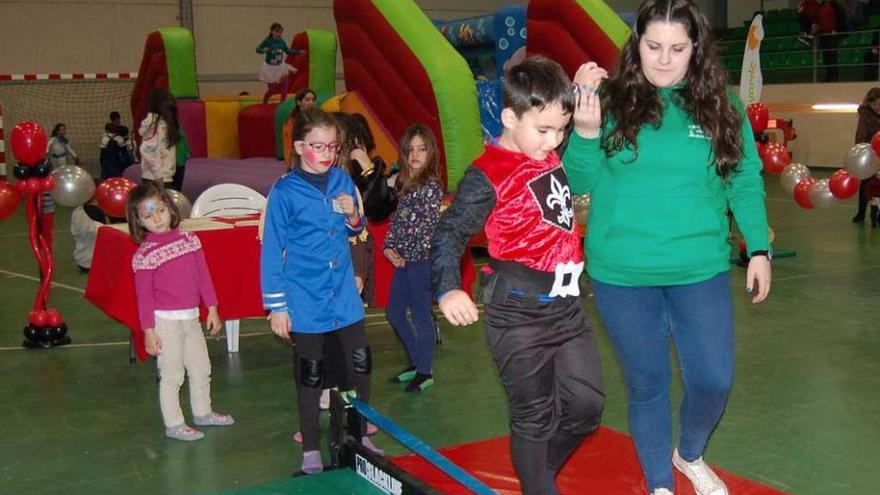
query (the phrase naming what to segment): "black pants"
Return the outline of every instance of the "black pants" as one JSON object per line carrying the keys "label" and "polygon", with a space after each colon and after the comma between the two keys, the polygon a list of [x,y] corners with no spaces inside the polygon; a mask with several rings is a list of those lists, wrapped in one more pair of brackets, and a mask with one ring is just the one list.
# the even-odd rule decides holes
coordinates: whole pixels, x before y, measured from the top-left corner
{"label": "black pants", "polygon": [[[555,475],[584,438],[599,427],[604,400],[600,364],[595,339],[580,297],[569,297],[546,303],[510,294],[508,288],[513,288],[515,283],[496,284],[491,303],[487,303],[485,321],[487,338],[508,398],[511,436],[511,453],[524,495],[548,495]],[[503,286],[504,294],[497,293]]]}
{"label": "black pants", "polygon": [[182,192],[182,184],[184,179],[185,171],[185,167],[181,166],[177,166],[174,173],[170,187],[171,188],[179,192]]}
{"label": "black pants", "polygon": [[871,178],[860,181],[858,196],[858,207],[856,215],[857,218],[864,219],[866,213],[867,205],[868,200],[865,194],[865,188],[870,179]]}
{"label": "black pants", "polygon": [[325,340],[334,340],[331,345],[338,345],[345,366],[341,378],[341,387],[356,390],[360,399],[365,401],[369,400],[369,377],[371,370],[370,355],[363,320],[336,331],[322,334],[292,333],[293,343],[294,380],[297,392],[297,404],[303,441],[303,451],[320,450],[319,415],[319,400],[322,389],[324,366],[334,363],[325,356]]}

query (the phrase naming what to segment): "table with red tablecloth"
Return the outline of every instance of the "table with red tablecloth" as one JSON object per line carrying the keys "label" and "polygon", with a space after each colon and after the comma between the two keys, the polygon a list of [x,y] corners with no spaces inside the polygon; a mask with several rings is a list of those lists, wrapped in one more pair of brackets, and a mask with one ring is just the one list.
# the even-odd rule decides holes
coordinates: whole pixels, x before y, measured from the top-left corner
{"label": "table with red tablecloth", "polygon": [[[264,315],[260,286],[260,246],[254,217],[186,220],[180,228],[193,231],[200,239],[218,299],[218,310],[222,320],[233,320]],[[146,358],[142,329],[139,324],[131,259],[137,248],[126,231],[112,226],[104,226],[99,229],[85,297],[111,317],[131,329],[136,354],[142,359]],[[393,267],[382,255],[382,246],[388,227],[386,223],[370,224],[374,247],[375,286],[374,290],[375,306],[383,307],[387,304]],[[462,285],[469,293],[476,276],[471,256],[467,252],[462,262]]]}

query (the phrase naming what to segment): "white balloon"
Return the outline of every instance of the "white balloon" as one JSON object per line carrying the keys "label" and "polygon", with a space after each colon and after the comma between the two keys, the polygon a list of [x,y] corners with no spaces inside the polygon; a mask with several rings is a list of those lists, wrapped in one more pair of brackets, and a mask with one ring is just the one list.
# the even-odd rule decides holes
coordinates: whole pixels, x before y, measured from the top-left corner
{"label": "white balloon", "polygon": [[845,167],[851,175],[861,180],[867,179],[874,175],[880,168],[880,160],[874,152],[870,143],[859,143],[850,148],[845,158]]}
{"label": "white balloon", "polygon": [[166,190],[180,213],[180,219],[186,219],[191,217],[192,205],[188,198],[180,192],[172,189],[166,189]]}
{"label": "white balloon", "polygon": [[837,202],[836,199],[831,192],[829,188],[829,179],[820,179],[813,184],[810,190],[810,199],[815,208],[820,209],[827,209],[832,207]]}
{"label": "white balloon", "polygon": [[55,188],[51,191],[51,195],[54,201],[58,204],[69,207],[75,207],[80,206],[87,202],[94,195],[96,187],[94,180],[89,173],[80,167],[73,165],[66,165],[55,169],[52,173],[56,182]]}
{"label": "white balloon", "polygon": [[793,194],[796,185],[802,180],[811,176],[810,170],[804,165],[800,163],[791,163],[783,169],[780,175],[780,181],[784,190],[789,194]]}

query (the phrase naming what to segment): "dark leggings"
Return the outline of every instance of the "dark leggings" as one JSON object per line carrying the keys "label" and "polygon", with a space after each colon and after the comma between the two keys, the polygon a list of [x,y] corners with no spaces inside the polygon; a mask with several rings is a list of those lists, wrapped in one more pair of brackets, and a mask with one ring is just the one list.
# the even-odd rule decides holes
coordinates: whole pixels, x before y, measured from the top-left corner
{"label": "dark leggings", "polygon": [[868,200],[865,194],[865,188],[870,179],[871,178],[862,180],[861,179],[858,194],[858,207],[856,217],[864,218],[866,213]]}
{"label": "dark leggings", "polygon": [[371,370],[371,356],[367,341],[363,320],[336,331],[320,334],[292,333],[293,343],[294,380],[297,392],[297,404],[303,441],[303,451],[320,450],[319,415],[319,400],[322,390],[324,365],[333,363],[325,355],[325,340],[336,340],[329,345],[337,345],[341,352],[341,357],[344,361],[344,372],[340,377],[342,387],[355,389],[362,400],[369,401],[369,377]]}
{"label": "dark leggings", "polygon": [[581,298],[569,298],[547,304],[535,305],[522,302],[511,296],[506,302],[487,304],[485,318],[487,338],[507,395],[510,413],[511,455],[525,495],[547,495],[553,493],[553,479],[574,450],[586,436],[598,428],[604,401],[600,364],[593,331],[588,322]]}
{"label": "dark leggings", "polygon": [[288,93],[291,80],[290,74],[287,74],[275,83],[267,83],[267,90],[264,95],[263,102],[265,105],[273,94],[280,94],[281,102],[285,101]]}

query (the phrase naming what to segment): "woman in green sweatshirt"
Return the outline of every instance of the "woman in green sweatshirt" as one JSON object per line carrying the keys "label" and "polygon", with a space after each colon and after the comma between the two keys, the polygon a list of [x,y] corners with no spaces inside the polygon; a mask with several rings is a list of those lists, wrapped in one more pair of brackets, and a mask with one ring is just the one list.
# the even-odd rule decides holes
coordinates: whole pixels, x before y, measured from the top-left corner
{"label": "woman in green sweatshirt", "polygon": [[[581,92],[574,115],[575,129],[563,159],[573,194],[592,193],[590,224],[585,246],[596,304],[620,359],[627,384],[631,430],[650,494],[669,495],[673,489],[672,464],[690,478],[698,495],[727,495],[726,486],[701,459],[709,437],[722,416],[733,379],[734,336],[730,282],[727,209],[731,209],[752,256],[747,273],[746,291],[754,294],[752,303],[761,303],[769,293],[771,273],[768,233],[761,168],[751,130],[739,100],[727,90],[726,76],[716,57],[707,21],[690,0],[648,0],[640,7],[633,33],[621,51],[618,68],[597,95],[594,91],[606,74],[592,62],[581,67],[574,79]],[[681,432],[677,449],[673,450],[670,396],[671,366],[669,348],[670,335],[675,344],[685,390],[680,409]]]}

